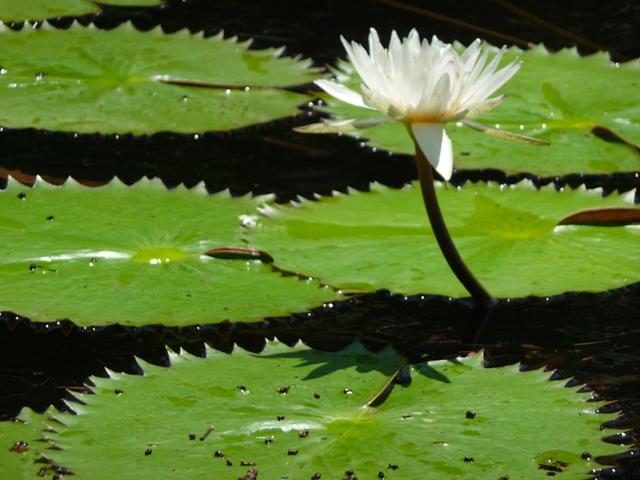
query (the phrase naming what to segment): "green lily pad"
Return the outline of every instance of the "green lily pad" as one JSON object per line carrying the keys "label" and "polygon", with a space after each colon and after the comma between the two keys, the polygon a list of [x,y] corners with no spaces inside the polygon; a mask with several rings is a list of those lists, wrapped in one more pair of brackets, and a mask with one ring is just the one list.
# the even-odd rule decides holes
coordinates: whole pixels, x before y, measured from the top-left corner
{"label": "green lily pad", "polygon": [[19,22],[27,20],[43,20],[57,17],[72,16],[79,16],[97,13],[101,10],[98,4],[127,7],[143,7],[156,6],[162,4],[164,0],[96,0],[95,2],[91,0],[3,0],[0,4],[0,20],[4,22]]}
{"label": "green lily pad", "polygon": [[41,457],[43,452],[53,445],[44,440],[46,434],[43,430],[47,428],[44,422],[46,417],[26,408],[21,411],[18,419],[12,421],[0,422],[0,478],[7,479],[23,480],[37,478],[37,474],[44,465],[39,465],[34,462]]}
{"label": "green lily pad", "polygon": [[124,7],[145,7],[159,5],[166,2],[166,0],[92,0],[97,3],[103,5],[115,6]]}
{"label": "green lily pad", "polygon": [[[546,296],[571,291],[603,291],[640,281],[640,258],[637,254],[640,231],[637,225],[622,227],[568,226],[556,227],[557,222],[570,213],[587,208],[626,205],[632,203],[632,192],[624,196],[614,194],[602,199],[601,190],[569,189],[557,193],[551,186],[537,191],[530,182],[522,182],[515,186],[500,186],[496,184],[468,184],[462,189],[438,187],[438,197],[452,237],[466,263],[487,289],[496,297]],[[265,209],[262,219],[246,233],[254,248],[269,251],[279,267],[311,275],[344,290],[369,291],[385,288],[404,294],[425,293],[461,297],[469,296],[446,264],[428,224],[418,186],[397,190],[374,184],[370,193],[352,191],[350,195],[337,195],[292,206],[271,206]]]}
{"label": "green lily pad", "polygon": [[[248,42],[239,43],[232,39],[223,39],[221,35],[208,38],[184,30],[171,34],[164,34],[159,28],[146,32],[138,31],[129,22],[109,32],[76,24],[67,30],[56,30],[45,24],[43,28],[14,31],[0,25],[0,105],[0,125],[15,128],[36,128],[87,133],[93,132],[147,134],[159,131],[190,133],[229,130],[293,115],[300,111],[296,108],[309,97],[278,88],[307,83],[317,76],[316,70],[308,68],[309,62],[282,57],[279,49],[248,50]],[[209,85],[197,87],[192,83]]]}
{"label": "green lily pad", "polygon": [[[42,452],[53,462],[73,472],[75,479],[111,479],[115,471],[122,480],[163,477],[166,473],[192,479],[225,478],[256,478],[245,474],[257,469],[258,478],[277,479],[343,478],[349,469],[359,478],[404,478],[459,478],[463,479],[546,478],[549,471],[562,472],[562,478],[582,479],[598,464],[580,456],[585,451],[594,456],[617,453],[621,448],[601,442],[600,424],[613,416],[594,414],[598,404],[586,403],[586,395],[549,380],[545,371],[519,372],[517,367],[483,369],[481,356],[413,366],[410,386],[396,386],[383,403],[367,407],[404,360],[389,350],[373,355],[356,344],[336,354],[316,352],[301,346],[291,349],[271,343],[260,356],[237,350],[231,356],[208,349],[206,360],[186,354],[171,356],[171,369],[143,363],[144,377],[113,373],[109,379],[95,378],[95,395],[79,395],[85,405],[70,405],[79,415],[53,415],[56,423],[48,436],[58,449]],[[19,435],[10,430],[4,444],[11,444]],[[2,447],[0,459],[10,454]]]}
{"label": "green lily pad", "polygon": [[241,222],[253,222],[255,209],[265,198],[232,198],[225,192],[208,196],[203,184],[190,190],[182,187],[167,191],[160,181],[144,180],[129,188],[117,180],[101,188],[84,187],[71,180],[59,188],[41,181],[32,189],[11,180],[6,190],[0,192],[0,229],[2,240],[0,251],[0,310],[14,312],[36,321],[49,322],[67,318],[79,325],[100,325],[116,323],[132,326],[150,324],[180,326],[229,320],[253,320],[305,310],[340,296],[328,288],[321,288],[316,280],[301,281],[296,276],[284,276],[258,260],[212,258],[204,253],[213,248],[226,246],[243,247],[239,232]]}
{"label": "green lily pad", "polygon": [[[551,146],[539,147],[511,142],[484,135],[461,124],[450,124],[448,128],[454,147],[454,163],[457,169],[499,169],[509,174],[530,173],[545,177],[577,173],[607,174],[617,172],[635,172],[640,170],[640,151],[625,143],[607,141],[591,132],[594,127],[605,127],[631,144],[640,145],[640,107],[634,95],[640,84],[640,60],[619,64],[612,63],[607,54],[601,53],[581,58],[573,48],[550,54],[542,45],[524,52],[513,46],[502,61],[509,62],[517,56],[523,60],[523,67],[499,92],[507,95],[507,99],[496,109],[480,117],[478,121],[487,125],[549,141]],[[414,146],[403,125],[391,123],[361,130],[360,134],[367,139],[371,145],[399,153],[414,154]],[[328,98],[329,106],[323,109],[339,119],[379,117],[381,115]],[[359,88],[360,81],[349,63],[343,62],[337,78],[353,88]]]}

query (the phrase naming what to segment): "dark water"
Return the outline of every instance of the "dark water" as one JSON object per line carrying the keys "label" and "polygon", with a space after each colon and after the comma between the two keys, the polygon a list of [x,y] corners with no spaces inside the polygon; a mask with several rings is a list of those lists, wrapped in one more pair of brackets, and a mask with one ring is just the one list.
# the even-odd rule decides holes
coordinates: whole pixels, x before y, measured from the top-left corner
{"label": "dark water", "polygon": [[[637,441],[640,419],[640,284],[627,288],[600,294],[571,294],[553,298],[501,302],[490,312],[478,339],[477,326],[484,316],[463,302],[437,298],[404,298],[381,292],[314,310],[311,318],[296,316],[268,320],[258,324],[228,324],[182,329],[108,327],[100,329],[77,329],[70,323],[35,325],[6,312],[0,320],[0,420],[12,417],[25,405],[41,411],[53,404],[63,409],[64,387],[80,388],[89,375],[102,374],[104,367],[135,373],[134,355],[159,364],[167,363],[165,345],[202,354],[204,341],[227,352],[235,343],[258,352],[268,337],[294,344],[300,338],[313,347],[336,350],[357,338],[374,351],[390,343],[412,359],[449,357],[483,345],[491,366],[522,362],[524,368],[548,367],[558,379],[566,378],[571,384],[586,382],[595,399],[613,400],[604,410],[622,412],[619,418],[607,426],[625,429],[627,434],[610,436],[609,441],[628,445],[629,454],[608,460],[612,467],[598,475],[602,478],[640,478],[640,455]],[[214,33],[223,28],[227,34],[254,39],[254,48],[285,45],[287,54],[311,57],[318,65],[331,64],[342,54],[338,34],[364,42],[369,26],[376,26],[384,37],[393,28],[403,32],[415,26],[424,34],[436,33],[442,40],[468,42],[480,35],[497,44],[543,43],[553,49],[577,43],[582,54],[599,47],[612,51],[616,61],[639,56],[640,4],[632,0],[612,2],[586,1],[543,2],[530,0],[511,2],[523,11],[514,12],[505,1],[474,0],[392,1],[234,1],[171,1],[168,8],[144,10],[110,9],[96,18],[84,18],[106,29],[130,18],[142,30],[161,24],[170,32],[184,27]],[[5,130],[0,133],[1,168],[16,174],[37,174],[60,178],[70,175],[82,180],[104,182],[116,175],[129,183],[143,176],[158,176],[168,185],[192,185],[204,179],[211,191],[229,188],[235,193],[276,193],[280,200],[354,186],[363,189],[373,180],[397,187],[416,177],[412,158],[371,151],[349,138],[314,136],[301,137],[290,128],[309,120],[302,117],[226,134],[207,134],[198,138],[164,133],[141,138],[86,135]],[[628,175],[533,179],[540,184],[552,182],[629,189],[634,183]],[[498,172],[459,172],[453,181],[461,183],[470,179],[503,179]]]}

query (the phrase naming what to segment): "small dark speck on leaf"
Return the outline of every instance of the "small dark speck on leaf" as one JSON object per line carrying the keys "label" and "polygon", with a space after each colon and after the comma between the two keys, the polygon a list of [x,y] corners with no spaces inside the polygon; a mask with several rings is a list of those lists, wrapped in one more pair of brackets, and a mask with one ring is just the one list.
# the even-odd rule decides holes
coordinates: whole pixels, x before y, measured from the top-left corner
{"label": "small dark speck on leaf", "polygon": [[152,450],[151,448],[147,448],[144,453],[145,453],[145,456],[148,456],[152,454]]}
{"label": "small dark speck on leaf", "polygon": [[381,471],[379,471],[377,475],[377,478],[382,479],[386,478],[385,477],[385,473]]}
{"label": "small dark speck on leaf", "polygon": [[321,474],[317,472],[315,473],[311,476],[311,480],[320,480],[321,478]]}
{"label": "small dark speck on leaf", "polygon": [[388,464],[388,467],[387,468],[395,471],[398,470],[399,466],[396,464]]}
{"label": "small dark speck on leaf", "polygon": [[465,417],[468,419],[475,419],[476,415],[476,412],[474,411],[469,411],[471,410],[467,411],[466,410]]}
{"label": "small dark speck on leaf", "polygon": [[62,477],[60,475],[56,474],[54,474],[52,478],[52,480],[62,480]]}
{"label": "small dark speck on leaf", "polygon": [[47,467],[41,467],[37,473],[38,478],[39,477],[43,477],[47,476],[48,472],[48,471]]}
{"label": "small dark speck on leaf", "polygon": [[592,458],[592,454],[586,451],[581,454],[581,458],[585,460],[591,460]]}
{"label": "small dark speck on leaf", "polygon": [[550,471],[545,474],[548,476],[556,476],[556,473],[551,471]]}
{"label": "small dark speck on leaf", "polygon": [[17,194],[17,198],[21,200],[25,200],[27,196],[26,193],[22,192],[21,192]]}
{"label": "small dark speck on leaf", "polygon": [[273,439],[271,438],[266,438],[264,441],[265,444],[270,445],[273,443]]}
{"label": "small dark speck on leaf", "polygon": [[240,465],[243,466],[255,466],[256,464],[256,462],[250,461],[240,461]]}
{"label": "small dark speck on leaf", "polygon": [[343,392],[345,395],[349,395],[353,394],[353,390],[349,388],[345,388],[343,391]]}
{"label": "small dark speck on leaf", "polygon": [[309,436],[309,430],[302,430],[298,432],[298,436],[301,438],[305,438]]}
{"label": "small dark speck on leaf", "polygon": [[188,436],[189,440],[195,440],[196,438],[196,434],[194,433],[190,433]]}
{"label": "small dark speck on leaf", "polygon": [[280,387],[277,389],[278,393],[283,394],[287,394],[289,391],[290,387],[288,386],[282,386],[284,387]]}
{"label": "small dark speck on leaf", "polygon": [[35,272],[40,266],[36,264],[30,264],[29,267],[29,271],[31,272]]}
{"label": "small dark speck on leaf", "polygon": [[114,392],[115,395],[118,396],[122,395],[124,393],[123,391],[119,389],[115,389]]}
{"label": "small dark speck on leaf", "polygon": [[70,475],[72,474],[71,470],[68,469],[62,466],[55,464],[52,467],[55,473],[61,475]]}
{"label": "small dark speck on leaf", "polygon": [[235,387],[243,393],[247,393],[248,391],[247,387],[244,385],[237,385],[239,386]]}
{"label": "small dark speck on leaf", "polygon": [[293,456],[293,455],[297,455],[298,454],[298,450],[294,449],[289,449],[288,451],[288,455]]}
{"label": "small dark speck on leaf", "polygon": [[318,393],[314,393],[313,397],[316,399],[319,399],[320,398],[320,394]]}
{"label": "small dark speck on leaf", "polygon": [[252,469],[248,471],[247,470],[246,474],[241,477],[238,478],[238,480],[256,480],[258,477],[258,470],[256,469]]}
{"label": "small dark speck on leaf", "polygon": [[227,459],[226,461],[226,465],[228,466],[232,466],[233,464],[232,460],[231,459]]}
{"label": "small dark speck on leaf", "polygon": [[545,470],[551,472],[561,473],[567,468],[568,464],[564,462],[557,460],[553,460],[549,459],[546,463],[542,463],[538,465],[538,469]]}
{"label": "small dark speck on leaf", "polygon": [[278,415],[277,418],[278,421],[282,421],[285,420],[285,416],[283,415]]}
{"label": "small dark speck on leaf", "polygon": [[470,456],[465,456],[464,458],[464,462],[470,463],[474,462],[474,458]]}
{"label": "small dark speck on leaf", "polygon": [[223,458],[224,456],[223,452],[220,450],[216,450],[214,453],[214,457],[219,458]]}
{"label": "small dark speck on leaf", "polygon": [[24,441],[16,441],[12,447],[11,446],[10,451],[18,453],[25,453],[29,451],[30,449],[29,450],[28,442]]}
{"label": "small dark speck on leaf", "polygon": [[54,216],[52,215],[50,215],[46,217],[46,220],[51,221],[55,220],[54,219]]}
{"label": "small dark speck on leaf", "polygon": [[407,419],[412,418],[412,414],[403,414],[402,417],[402,419]]}

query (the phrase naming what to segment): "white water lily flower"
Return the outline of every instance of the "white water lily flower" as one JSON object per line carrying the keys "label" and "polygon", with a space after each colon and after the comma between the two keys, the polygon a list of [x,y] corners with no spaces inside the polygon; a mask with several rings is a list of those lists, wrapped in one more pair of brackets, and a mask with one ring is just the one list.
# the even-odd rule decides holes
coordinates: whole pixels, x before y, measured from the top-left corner
{"label": "white water lily flower", "polygon": [[[489,62],[488,50],[482,48],[480,40],[473,42],[462,54],[458,54],[451,45],[441,42],[435,35],[430,42],[426,39],[421,40],[415,28],[402,41],[393,30],[388,49],[382,46],[377,31],[372,28],[369,35],[369,52],[361,45],[341,38],[349,59],[362,80],[361,94],[339,83],[322,79],[314,82],[321,88],[338,99],[353,105],[378,111],[386,116],[381,121],[399,121],[407,126],[422,151],[436,170],[444,179],[450,180],[453,168],[453,154],[451,140],[445,128],[447,122],[460,121],[477,130],[503,137],[519,140],[524,140],[520,136],[489,128],[468,120],[497,107],[505,96],[488,98],[506,82],[520,69],[521,61],[514,61],[499,70],[498,66],[505,50],[498,51]],[[341,127],[361,128],[362,121],[342,121]],[[524,141],[536,142],[532,138]]]}

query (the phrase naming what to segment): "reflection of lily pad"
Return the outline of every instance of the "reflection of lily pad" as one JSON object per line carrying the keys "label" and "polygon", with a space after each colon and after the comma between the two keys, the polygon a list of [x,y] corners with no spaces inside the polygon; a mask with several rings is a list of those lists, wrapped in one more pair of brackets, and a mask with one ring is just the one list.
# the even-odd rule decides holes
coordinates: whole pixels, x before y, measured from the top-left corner
{"label": "reflection of lily pad", "polygon": [[[557,222],[568,214],[585,208],[621,205],[629,206],[631,195],[601,198],[601,191],[580,189],[556,192],[550,187],[537,191],[526,181],[514,186],[504,188],[494,184],[468,184],[461,189],[438,187],[438,195],[454,241],[471,269],[493,295],[500,297],[542,296],[571,291],[599,291],[618,287],[640,281],[640,258],[637,254],[640,231],[636,226],[616,227],[568,226],[554,228]],[[468,296],[445,262],[428,225],[418,187],[395,190],[375,185],[371,193],[354,192],[292,207],[280,206],[266,209],[266,215],[248,234],[254,247],[269,251],[279,267],[315,276],[339,288],[368,291],[385,288],[404,294],[426,293],[459,296]]]}
{"label": "reflection of lily pad", "polygon": [[[144,376],[113,374],[110,379],[94,378],[96,395],[81,395],[84,405],[71,404],[78,415],[52,414],[54,431],[46,434],[60,450],[49,449],[47,444],[37,444],[34,448],[73,473],[75,479],[111,479],[115,471],[122,480],[165,477],[166,472],[189,479],[242,478],[250,470],[256,470],[260,479],[341,479],[349,469],[359,478],[395,478],[399,479],[442,478],[478,479],[517,478],[547,478],[548,471],[561,472],[564,479],[581,479],[597,464],[588,457],[612,453],[621,448],[601,442],[600,424],[612,417],[593,413],[598,404],[584,402],[588,396],[548,380],[548,374],[540,370],[524,373],[513,367],[483,369],[481,356],[419,365],[411,369],[412,382],[407,386],[396,386],[386,400],[375,407],[365,407],[384,386],[403,359],[388,350],[374,355],[355,345],[335,354],[315,352],[300,346],[292,349],[272,344],[260,356],[237,350],[231,355],[209,350],[207,360],[188,355],[171,355],[172,368],[163,368],[143,363]],[[9,454],[5,446],[21,435],[9,429],[0,452],[0,460]]]}
{"label": "reflection of lily pad", "polygon": [[[457,169],[499,169],[511,174],[527,172],[542,176],[552,176],[573,173],[598,173],[631,172],[640,170],[640,154],[631,145],[609,141],[591,132],[595,126],[605,127],[623,139],[640,146],[640,105],[635,94],[640,83],[640,62],[636,60],[622,65],[612,64],[608,56],[602,53],[580,58],[574,49],[551,54],[542,46],[524,52],[514,47],[505,56],[506,63],[518,55],[523,61],[523,68],[498,92],[507,94],[507,98],[501,106],[479,118],[480,122],[510,131],[535,137],[552,142],[549,147],[537,147],[505,141],[484,135],[465,127],[448,126],[454,145],[454,161]],[[413,154],[413,145],[403,126],[398,124],[387,124],[360,131],[361,136],[370,139],[371,145],[402,153]],[[366,118],[378,115],[328,98],[330,106],[325,109],[339,118]],[[355,88],[359,88],[359,82],[350,65],[343,62],[339,79]]]}
{"label": "reflection of lily pad", "polygon": [[117,181],[100,188],[83,187],[71,181],[59,188],[40,182],[33,190],[11,181],[7,189],[0,193],[0,230],[2,237],[0,256],[0,310],[14,312],[38,321],[53,321],[67,317],[81,326],[120,323],[127,325],[162,324],[175,326],[231,320],[256,320],[266,316],[286,314],[293,311],[303,311],[336,297],[335,293],[313,281],[303,282],[292,276],[284,277],[258,260],[227,260],[203,255],[208,249],[224,246],[242,246],[238,231],[241,221],[252,222],[254,209],[264,198],[231,198],[225,193],[208,196],[202,185],[191,191],[181,187],[168,192],[159,181],[142,181],[130,188]]}
{"label": "reflection of lily pad", "polygon": [[[42,29],[16,31],[0,26],[0,64],[2,68],[0,76],[0,125],[16,128],[40,128],[60,131],[145,134],[158,131],[195,132],[232,129],[294,115],[308,97],[281,89],[277,87],[304,84],[318,75],[306,62],[280,56],[280,49],[248,50],[247,43],[238,43],[232,39],[223,40],[221,35],[208,38],[183,31],[165,35],[159,28],[148,32],[137,31],[129,23],[108,32],[76,24],[67,30],[56,30],[45,24]],[[185,86],[188,82],[204,83],[217,88]],[[167,79],[179,81],[182,85],[167,83]]]}
{"label": "reflection of lily pad", "polygon": [[26,20],[43,20],[57,17],[72,16],[78,16],[100,12],[99,4],[114,6],[131,7],[145,7],[154,6],[162,4],[164,0],[48,0],[3,0],[0,3],[0,20],[7,22],[18,22]]}

